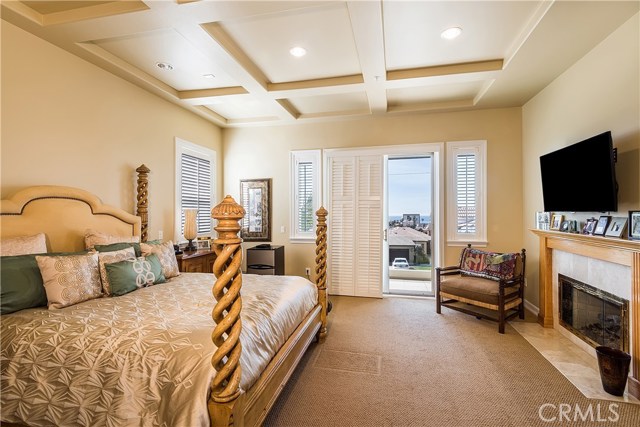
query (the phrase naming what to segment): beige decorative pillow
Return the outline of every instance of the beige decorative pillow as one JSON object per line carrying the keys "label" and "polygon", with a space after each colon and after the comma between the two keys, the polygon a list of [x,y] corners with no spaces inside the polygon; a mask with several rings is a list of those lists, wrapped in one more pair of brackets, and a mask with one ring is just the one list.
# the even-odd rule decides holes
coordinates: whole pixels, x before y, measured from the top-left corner
{"label": "beige decorative pillow", "polygon": [[178,265],[173,246],[173,242],[170,240],[160,244],[152,244],[140,243],[142,254],[146,256],[153,253],[157,255],[162,266],[163,273],[166,279],[177,276],[180,274]]}
{"label": "beige decorative pillow", "polygon": [[22,236],[10,238],[7,238],[0,240],[0,256],[12,256],[45,253],[47,252],[45,233],[40,233],[32,236]]}
{"label": "beige decorative pillow", "polygon": [[122,250],[107,252],[98,252],[98,257],[100,277],[102,284],[102,289],[106,295],[111,296],[111,288],[107,272],[105,265],[126,260],[134,260],[136,259],[134,247],[130,247]]}
{"label": "beige decorative pillow", "polygon": [[42,276],[48,302],[49,309],[57,309],[102,296],[102,292],[98,264],[98,256],[96,252],[85,255],[39,256],[35,257]]}
{"label": "beige decorative pillow", "polygon": [[140,236],[122,236],[112,235],[93,230],[89,230],[85,235],[85,248],[88,250],[94,249],[94,245],[106,245],[116,243],[140,243]]}

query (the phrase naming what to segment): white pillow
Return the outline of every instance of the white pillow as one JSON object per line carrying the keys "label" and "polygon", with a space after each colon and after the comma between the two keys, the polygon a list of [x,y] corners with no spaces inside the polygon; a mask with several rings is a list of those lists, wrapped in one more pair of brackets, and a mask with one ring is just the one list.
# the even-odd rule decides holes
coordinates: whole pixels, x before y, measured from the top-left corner
{"label": "white pillow", "polygon": [[96,252],[84,255],[36,256],[36,260],[42,276],[48,302],[49,309],[57,309],[102,296],[102,292],[98,264],[98,256]]}
{"label": "white pillow", "polygon": [[40,233],[32,236],[22,236],[10,238],[7,238],[0,240],[0,256],[11,256],[47,253],[46,238],[44,233]]}
{"label": "white pillow", "polygon": [[166,279],[177,276],[180,274],[178,265],[173,246],[173,242],[170,240],[160,244],[154,244],[140,243],[142,255],[146,256],[153,253],[157,255],[162,266],[163,273]]}
{"label": "white pillow", "polygon": [[85,235],[85,248],[88,250],[93,250],[95,245],[106,245],[116,243],[140,243],[140,236],[120,236],[108,234],[93,230],[88,230]]}

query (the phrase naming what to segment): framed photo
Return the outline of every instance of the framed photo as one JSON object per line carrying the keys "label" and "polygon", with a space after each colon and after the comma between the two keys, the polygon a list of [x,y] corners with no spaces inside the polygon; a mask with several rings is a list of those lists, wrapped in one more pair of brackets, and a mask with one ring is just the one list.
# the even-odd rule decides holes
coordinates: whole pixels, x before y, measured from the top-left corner
{"label": "framed photo", "polygon": [[245,210],[245,216],[242,221],[241,237],[245,241],[271,241],[271,178],[267,179],[262,179],[240,180],[240,186],[241,204]]}
{"label": "framed photo", "polygon": [[640,211],[629,211],[629,215],[628,220],[629,218],[628,229],[628,236],[630,240],[640,240]]}
{"label": "framed photo", "polygon": [[594,229],[597,222],[598,221],[594,218],[591,218],[587,219],[582,229],[582,234],[588,235],[592,234]]}
{"label": "framed photo", "polygon": [[206,249],[206,250],[210,249],[210,239],[198,239],[196,242],[197,249],[200,250]]}
{"label": "framed photo", "polygon": [[565,220],[561,222],[560,231],[567,232],[569,231],[569,225],[570,221],[569,220]]}
{"label": "framed photo", "polygon": [[608,225],[611,219],[611,216],[602,215],[604,216],[600,216],[593,232],[593,235],[604,235]]}
{"label": "framed photo", "polygon": [[605,236],[621,238],[623,234],[626,229],[627,222],[627,218],[623,217],[613,217],[605,234]]}
{"label": "framed photo", "polygon": [[550,225],[550,218],[551,216],[550,212],[536,212],[536,229],[543,230],[548,230]]}
{"label": "framed photo", "polygon": [[557,230],[559,231],[562,225],[562,223],[564,219],[564,215],[560,214],[554,214],[551,221],[550,228],[552,230]]}

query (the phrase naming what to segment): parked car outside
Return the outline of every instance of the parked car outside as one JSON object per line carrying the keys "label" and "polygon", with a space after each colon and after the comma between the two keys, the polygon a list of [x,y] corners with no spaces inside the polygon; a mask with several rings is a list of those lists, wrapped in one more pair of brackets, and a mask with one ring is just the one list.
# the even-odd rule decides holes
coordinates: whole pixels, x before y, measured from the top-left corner
{"label": "parked car outside", "polygon": [[409,264],[406,258],[394,258],[394,259],[392,263],[392,267],[397,268],[409,268]]}

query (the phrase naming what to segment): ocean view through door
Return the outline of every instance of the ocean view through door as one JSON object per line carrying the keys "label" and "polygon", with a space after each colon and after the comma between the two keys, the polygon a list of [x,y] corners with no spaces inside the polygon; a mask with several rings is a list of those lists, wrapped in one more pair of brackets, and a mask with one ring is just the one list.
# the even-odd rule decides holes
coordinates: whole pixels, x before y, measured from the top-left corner
{"label": "ocean view through door", "polygon": [[385,274],[384,293],[395,294],[433,296],[432,275],[432,268],[434,256],[434,247],[432,240],[434,227],[433,220],[433,157],[429,155],[417,156],[388,157],[386,167],[386,186],[385,245],[388,274]]}

